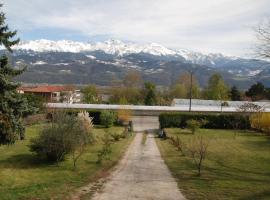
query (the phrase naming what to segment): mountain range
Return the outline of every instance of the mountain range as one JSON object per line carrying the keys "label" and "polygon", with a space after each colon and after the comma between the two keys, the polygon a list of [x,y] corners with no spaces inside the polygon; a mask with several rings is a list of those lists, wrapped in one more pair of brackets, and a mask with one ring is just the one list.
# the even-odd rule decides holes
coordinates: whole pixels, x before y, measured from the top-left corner
{"label": "mountain range", "polygon": [[201,86],[205,86],[210,75],[218,71],[230,86],[235,85],[242,89],[246,89],[252,84],[259,81],[270,87],[270,63],[264,60],[242,58],[225,56],[221,54],[207,54],[181,49],[176,50],[167,48],[157,43],[141,44],[116,40],[110,40],[103,42],[87,43],[63,40],[58,41],[42,40],[24,41],[14,47],[14,52],[10,55],[13,66],[18,68],[26,64],[27,69],[22,75],[18,77],[18,80],[24,83],[74,84],[87,84],[94,83],[98,85],[109,85],[115,80],[122,79],[129,70],[135,70],[140,72],[144,80],[151,81],[162,86],[168,86],[174,83],[182,73],[192,70],[196,76]]}

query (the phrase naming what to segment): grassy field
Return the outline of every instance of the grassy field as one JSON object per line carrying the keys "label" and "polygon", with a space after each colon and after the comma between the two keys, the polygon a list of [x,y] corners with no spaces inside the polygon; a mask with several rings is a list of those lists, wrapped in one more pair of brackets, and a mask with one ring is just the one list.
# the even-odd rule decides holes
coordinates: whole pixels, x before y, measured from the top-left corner
{"label": "grassy field", "polygon": [[[270,137],[264,136],[257,133],[245,132],[238,131],[235,138],[235,131],[225,130],[212,130],[202,129],[195,135],[202,135],[210,140],[208,154],[203,164],[202,175],[199,177],[192,159],[188,156],[182,156],[169,142],[169,140],[157,140],[158,145],[162,155],[166,163],[177,180],[179,187],[185,196],[189,199],[207,199],[220,200],[224,199],[253,200],[263,200],[270,199]],[[174,129],[167,129],[169,136],[178,135],[187,145],[194,136],[186,130]]]}
{"label": "grassy field", "polygon": [[[36,137],[38,131],[41,127],[41,125],[33,125],[35,126],[27,127],[26,134],[27,139],[23,141],[18,141],[15,145],[9,146],[0,146],[0,200],[27,199],[27,200],[36,199],[65,199],[69,193],[73,191],[77,188],[96,179],[101,176],[111,167],[116,164],[132,139],[132,137],[118,141],[112,145],[112,151],[111,160],[105,162],[101,165],[96,164],[97,156],[97,151],[101,149],[101,144],[97,143],[88,147],[86,152],[78,162],[77,168],[74,172],[71,159],[68,159],[57,166],[56,164],[48,164],[29,151],[28,145],[30,138]],[[100,128],[95,128],[94,133],[99,137],[104,133],[104,129]],[[113,127],[108,130],[115,132],[122,132],[124,128],[118,127]]]}

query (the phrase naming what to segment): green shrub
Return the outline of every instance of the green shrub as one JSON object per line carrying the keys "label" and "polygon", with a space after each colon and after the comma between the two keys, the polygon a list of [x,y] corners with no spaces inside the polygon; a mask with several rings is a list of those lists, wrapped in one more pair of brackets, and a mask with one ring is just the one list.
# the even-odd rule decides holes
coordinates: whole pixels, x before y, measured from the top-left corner
{"label": "green shrub", "polygon": [[110,156],[112,152],[112,148],[111,146],[112,142],[110,136],[110,135],[107,131],[102,139],[102,148],[98,151],[98,155],[97,164],[101,164],[103,161],[104,160],[110,160]]}
{"label": "green shrub", "polygon": [[81,116],[77,117],[76,115],[71,115],[61,111],[62,112],[57,112],[52,114],[52,122],[42,129],[38,137],[31,140],[29,146],[31,151],[36,153],[42,156],[46,156],[49,161],[58,162],[64,160],[67,154],[72,153],[75,160],[74,164],[74,168],[77,160],[83,152],[85,145],[91,142],[93,142],[93,138],[91,132],[92,124],[87,124],[85,119]]}
{"label": "green shrub", "polygon": [[196,130],[198,130],[201,126],[201,125],[200,121],[192,119],[191,119],[186,122],[187,124],[187,128],[193,133],[191,134],[195,134]]}
{"label": "green shrub", "polygon": [[212,114],[206,113],[163,113],[159,115],[160,128],[165,128],[176,127],[183,128],[187,127],[187,121],[191,119],[196,120],[202,121],[206,121],[206,123],[201,127],[203,128],[216,129],[233,129],[235,128],[234,124],[236,123],[240,125],[236,128],[238,129],[250,129],[250,123],[248,115],[235,113],[233,114],[222,114],[210,113]]}
{"label": "green shrub", "polygon": [[111,127],[114,123],[116,120],[116,116],[114,112],[108,111],[102,111],[100,116],[100,120],[101,124],[102,125],[107,128]]}

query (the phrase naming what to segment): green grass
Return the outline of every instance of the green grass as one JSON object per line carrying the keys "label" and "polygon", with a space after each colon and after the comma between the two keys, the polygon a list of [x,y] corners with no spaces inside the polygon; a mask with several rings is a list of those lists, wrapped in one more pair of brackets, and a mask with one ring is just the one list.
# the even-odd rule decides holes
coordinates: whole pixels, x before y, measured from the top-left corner
{"label": "green grass", "polygon": [[[201,177],[199,177],[192,159],[188,156],[183,156],[170,144],[168,140],[161,140],[157,139],[158,146],[165,161],[178,183],[179,187],[185,196],[189,199],[207,199],[220,200],[224,199],[253,200],[263,200],[270,199],[270,140],[269,136],[260,135],[259,133],[238,131],[236,138],[234,131],[228,130],[212,130],[202,129],[194,135],[203,135],[209,139],[210,143],[208,149],[208,154],[203,164],[202,173]],[[194,136],[186,130],[174,129],[167,129],[168,135],[177,135],[187,144]]]}
{"label": "green grass", "polygon": [[[55,164],[50,164],[40,158],[33,153],[29,152],[28,144],[30,139],[37,136],[38,130],[40,130],[42,125],[34,125],[26,129],[26,135],[27,139],[23,141],[18,141],[15,145],[9,146],[0,146],[0,200],[27,199],[27,200],[36,199],[64,199],[77,188],[97,179],[116,163],[120,159],[128,145],[132,139],[132,137],[118,141],[112,145],[112,151],[111,160],[105,162],[101,165],[96,164],[98,150],[101,148],[101,144],[90,145],[85,153],[78,162],[77,166],[77,170],[74,171],[72,164],[72,160],[68,157],[66,161],[60,163],[59,166]],[[104,129],[100,128],[97,128],[93,130],[98,139],[104,133]],[[124,130],[122,127],[113,127],[108,130],[120,133]]]}

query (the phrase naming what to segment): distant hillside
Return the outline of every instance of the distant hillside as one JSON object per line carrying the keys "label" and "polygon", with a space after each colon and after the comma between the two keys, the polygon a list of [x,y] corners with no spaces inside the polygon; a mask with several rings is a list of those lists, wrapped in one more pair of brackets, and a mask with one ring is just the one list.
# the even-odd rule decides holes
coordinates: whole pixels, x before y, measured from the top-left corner
{"label": "distant hillside", "polygon": [[205,55],[201,53],[184,50],[175,50],[169,49],[158,44],[148,44],[142,45],[131,43],[127,43],[117,40],[111,40],[101,43],[84,43],[69,41],[60,41],[38,40],[36,41],[23,42],[15,48],[14,54],[11,55],[13,64],[17,67],[24,65],[28,66],[27,71],[17,79],[26,83],[49,83],[72,84],[85,84],[94,83],[100,85],[109,85],[113,79],[122,79],[128,70],[132,69],[140,72],[145,80],[152,81],[159,85],[163,85],[167,86],[171,84],[178,78],[181,73],[189,71],[192,68],[201,85],[205,86],[210,75],[215,72],[221,73],[226,81],[229,85],[236,85],[240,88],[245,89],[257,81],[261,81],[270,88],[270,63],[266,61],[223,56],[222,54],[211,54]]}

